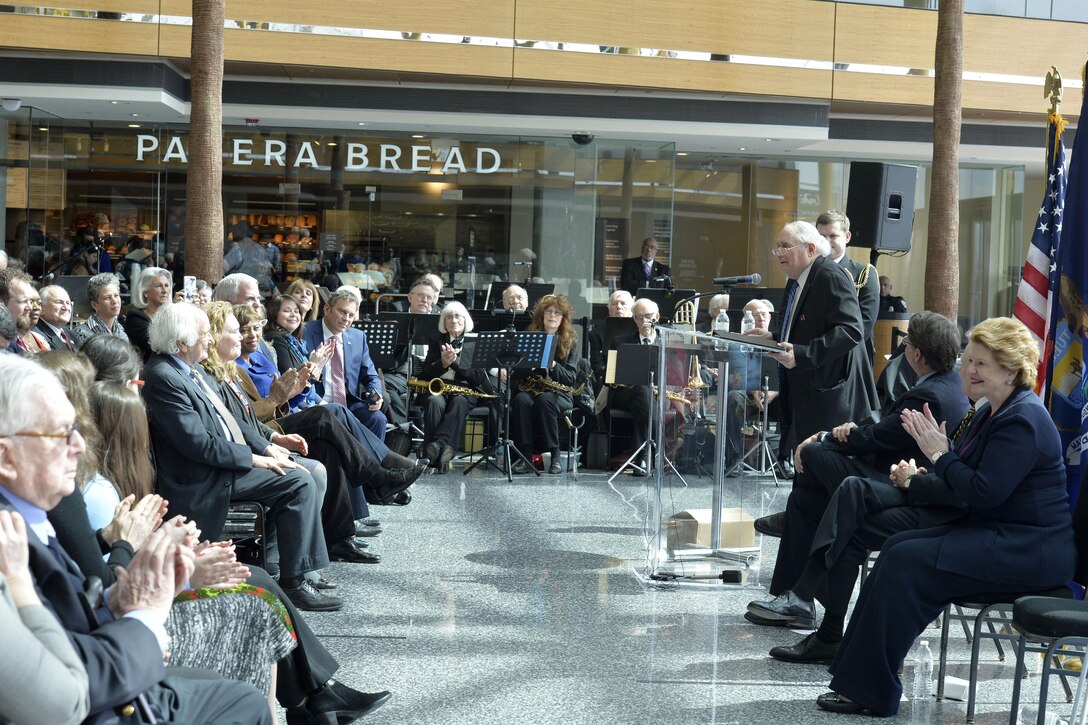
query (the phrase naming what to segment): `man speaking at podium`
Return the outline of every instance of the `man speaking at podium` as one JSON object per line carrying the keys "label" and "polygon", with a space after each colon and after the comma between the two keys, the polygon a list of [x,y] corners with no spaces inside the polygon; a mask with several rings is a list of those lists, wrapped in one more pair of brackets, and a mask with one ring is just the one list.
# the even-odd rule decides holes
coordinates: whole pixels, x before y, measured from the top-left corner
{"label": "man speaking at podium", "polygon": [[[870,360],[866,353],[861,312],[850,272],[827,258],[831,250],[830,244],[810,222],[798,221],[787,224],[780,234],[772,253],[787,278],[782,326],[777,338],[782,352],[768,354],[779,363],[780,391],[783,419],[786,429],[781,445],[791,448],[795,442],[804,440],[817,431],[828,430],[847,420],[862,423],[871,419],[874,411],[879,409]],[[753,330],[750,334],[766,338],[773,337],[768,331]]]}

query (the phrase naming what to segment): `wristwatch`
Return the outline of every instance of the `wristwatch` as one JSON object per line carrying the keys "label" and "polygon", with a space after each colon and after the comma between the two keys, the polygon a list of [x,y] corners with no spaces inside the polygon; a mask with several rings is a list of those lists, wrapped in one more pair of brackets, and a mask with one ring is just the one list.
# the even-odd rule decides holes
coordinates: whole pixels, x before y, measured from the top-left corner
{"label": "wristwatch", "polygon": [[947,450],[935,450],[928,455],[930,461],[934,464],[936,464],[941,456],[948,452]]}

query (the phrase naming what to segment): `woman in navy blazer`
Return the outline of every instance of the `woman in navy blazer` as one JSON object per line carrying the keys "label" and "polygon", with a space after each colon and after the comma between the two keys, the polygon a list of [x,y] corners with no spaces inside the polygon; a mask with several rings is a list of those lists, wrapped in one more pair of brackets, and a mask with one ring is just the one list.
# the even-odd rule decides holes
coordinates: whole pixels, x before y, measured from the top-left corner
{"label": "woman in navy blazer", "polygon": [[1037,347],[1023,324],[1009,317],[983,321],[968,333],[969,342],[961,360],[970,398],[987,400],[954,448],[949,445],[944,425],[935,421],[929,410],[905,412],[903,425],[930,459],[922,469],[903,463],[892,479],[908,491],[912,482],[943,485],[969,505],[968,515],[956,524],[905,532],[889,539],[860,594],[851,622],[830,666],[832,691],[817,698],[817,705],[826,710],[889,716],[897,713],[903,687],[897,673],[914,641],[953,599],[976,594],[1044,590],[1058,587],[1071,580],[1076,560],[1061,444],[1049,413],[1033,390],[1039,358]]}

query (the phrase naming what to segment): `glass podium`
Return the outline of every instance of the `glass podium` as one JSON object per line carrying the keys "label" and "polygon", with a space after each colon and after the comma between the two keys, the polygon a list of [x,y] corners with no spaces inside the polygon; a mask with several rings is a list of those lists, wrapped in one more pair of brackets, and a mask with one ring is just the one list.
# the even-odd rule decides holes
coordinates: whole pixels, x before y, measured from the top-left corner
{"label": "glass podium", "polygon": [[[766,412],[746,413],[755,409],[753,391],[777,390],[776,363],[765,355],[776,343],[738,335],[723,338],[659,325],[657,347],[617,351],[617,380],[622,369],[626,384],[651,384],[653,413],[647,430],[651,452],[648,475],[632,496],[613,486],[643,522],[645,558],[633,566],[640,580],[702,587],[759,586],[760,541],[752,522],[765,513],[773,496],[788,495],[788,489],[779,489],[773,474],[774,458],[767,444]],[[630,364],[641,352],[646,359],[646,377]]]}

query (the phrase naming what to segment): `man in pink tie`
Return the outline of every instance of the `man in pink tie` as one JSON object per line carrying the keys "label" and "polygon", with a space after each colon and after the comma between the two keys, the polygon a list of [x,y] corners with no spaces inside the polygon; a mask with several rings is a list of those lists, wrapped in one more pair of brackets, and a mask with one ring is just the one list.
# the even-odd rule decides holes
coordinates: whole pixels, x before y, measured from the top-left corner
{"label": "man in pink tie", "polygon": [[334,353],[316,386],[325,403],[340,403],[348,407],[357,419],[384,441],[387,418],[381,411],[384,388],[370,354],[365,334],[351,326],[358,316],[358,301],[348,292],[337,292],[330,297],[325,306],[322,319],[306,323],[303,338],[308,349],[315,349],[330,339],[335,340]]}
{"label": "man in pink tie", "polygon": [[72,351],[76,349],[71,338],[69,327],[73,310],[73,305],[67,290],[58,285],[49,285],[40,290],[42,309],[41,316],[35,328],[47,341],[51,349]]}

